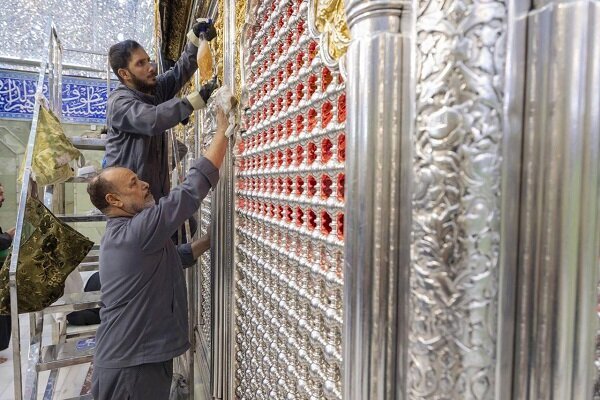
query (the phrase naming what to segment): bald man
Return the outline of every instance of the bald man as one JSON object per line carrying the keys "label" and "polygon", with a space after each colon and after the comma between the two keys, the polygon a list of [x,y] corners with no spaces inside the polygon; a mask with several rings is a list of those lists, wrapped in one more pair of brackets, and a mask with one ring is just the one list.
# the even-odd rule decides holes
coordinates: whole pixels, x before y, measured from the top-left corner
{"label": "bald man", "polygon": [[149,186],[128,168],[113,167],[106,169],[88,185],[88,193],[93,204],[107,216],[106,231],[101,241],[99,267],[102,295],[101,322],[97,332],[92,393],[95,400],[122,399],[168,399],[173,369],[173,358],[183,354],[189,347],[186,289],[182,265],[175,246],[170,237],[185,220],[193,215],[211,187],[215,186],[219,178],[219,171],[227,146],[225,134],[228,123],[223,111],[219,111],[217,117],[217,132],[205,155],[193,164],[184,182],[156,203]]}

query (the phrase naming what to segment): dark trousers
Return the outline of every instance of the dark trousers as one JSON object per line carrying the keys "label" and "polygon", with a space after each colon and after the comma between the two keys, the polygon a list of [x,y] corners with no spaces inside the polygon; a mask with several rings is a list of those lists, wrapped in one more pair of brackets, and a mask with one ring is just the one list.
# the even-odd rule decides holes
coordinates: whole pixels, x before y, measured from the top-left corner
{"label": "dark trousers", "polygon": [[0,315],[0,351],[8,348],[10,340],[11,334],[11,315]]}
{"label": "dark trousers", "polygon": [[[93,309],[89,309],[71,312],[72,313],[67,314],[67,319],[69,324],[78,326],[100,324],[100,315],[99,317],[100,308],[95,308]],[[95,272],[88,280],[84,288],[84,292],[97,291],[101,290],[101,285],[99,277],[99,272]]]}
{"label": "dark trousers", "polygon": [[163,362],[141,365],[123,368],[105,368],[94,366],[92,382],[92,393],[94,400],[168,400],[169,396],[173,373],[173,359]]}

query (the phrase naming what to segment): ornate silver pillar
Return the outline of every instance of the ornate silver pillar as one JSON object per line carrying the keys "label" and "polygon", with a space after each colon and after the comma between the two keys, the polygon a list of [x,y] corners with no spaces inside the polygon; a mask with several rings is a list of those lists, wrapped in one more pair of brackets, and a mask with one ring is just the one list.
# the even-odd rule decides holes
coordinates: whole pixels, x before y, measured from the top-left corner
{"label": "ornate silver pillar", "polygon": [[515,399],[591,399],[595,374],[594,361],[594,339],[597,326],[596,305],[596,289],[598,278],[598,174],[600,149],[600,2],[587,0],[570,1],[534,1],[534,8],[529,17],[527,88],[526,92],[521,207],[518,303],[515,368]]}
{"label": "ornate silver pillar", "polygon": [[[221,167],[219,184],[215,189],[211,202],[213,219],[212,238],[217,238],[211,242],[211,250],[214,255],[213,289],[212,350],[212,397],[218,399],[234,399],[232,386],[233,372],[233,342],[234,334],[232,322],[233,278],[234,241],[233,237],[234,215],[233,195],[234,181],[234,142],[233,138],[229,141],[227,151]],[[223,83],[235,91],[235,51],[236,47],[235,24],[235,0],[225,0],[223,10],[224,31],[223,68]]]}
{"label": "ornate silver pillar", "polygon": [[349,400],[388,399],[403,398],[406,385],[406,356],[408,309],[411,201],[410,178],[412,161],[411,150],[413,112],[411,58],[413,42],[411,5],[409,1],[346,1],[346,12],[352,39],[347,55],[347,98],[348,102],[346,183],[347,181],[344,308],[344,362],[343,399]]}
{"label": "ornate silver pillar", "polygon": [[499,288],[499,264],[501,237],[501,189],[504,89],[506,58],[507,5],[506,1],[434,0],[415,0],[416,24],[416,128],[413,138],[414,153],[413,168],[414,177],[410,285],[410,310],[408,358],[407,399],[491,399],[495,397],[497,359]]}

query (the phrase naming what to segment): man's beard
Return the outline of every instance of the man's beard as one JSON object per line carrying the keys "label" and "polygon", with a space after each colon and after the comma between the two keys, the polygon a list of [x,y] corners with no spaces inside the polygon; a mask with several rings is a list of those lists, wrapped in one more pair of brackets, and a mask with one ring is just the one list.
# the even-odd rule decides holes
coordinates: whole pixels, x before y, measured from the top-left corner
{"label": "man's beard", "polygon": [[138,91],[149,94],[153,91],[156,86],[156,81],[153,83],[149,84],[145,82],[145,81],[138,78],[132,73],[131,76],[132,83]]}
{"label": "man's beard", "polygon": [[149,208],[150,208],[156,205],[155,199],[154,198],[152,194],[150,194],[147,199],[145,199],[144,209]]}

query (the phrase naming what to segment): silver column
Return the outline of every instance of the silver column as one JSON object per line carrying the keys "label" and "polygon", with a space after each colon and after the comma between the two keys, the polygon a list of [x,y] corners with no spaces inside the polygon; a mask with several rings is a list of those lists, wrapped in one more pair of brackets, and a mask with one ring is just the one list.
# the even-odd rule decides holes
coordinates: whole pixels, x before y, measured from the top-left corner
{"label": "silver column", "polygon": [[408,307],[411,202],[410,179],[412,159],[411,150],[413,110],[411,64],[411,48],[414,44],[412,30],[412,13],[409,1],[346,1],[346,11],[352,39],[347,56],[347,98],[348,102],[346,183],[347,182],[345,263],[344,312],[344,361],[343,398],[347,400],[387,399],[403,398],[406,386],[406,355]]}
{"label": "silver column", "polygon": [[[220,170],[220,181],[214,192],[211,200],[213,220],[212,233],[211,237],[217,239],[211,242],[214,265],[213,276],[213,308],[212,355],[211,359],[212,367],[212,394],[215,399],[230,399],[234,398],[232,386],[233,382],[232,348],[233,332],[232,319],[233,257],[234,252],[233,227],[234,222],[233,191],[234,179],[233,140],[230,140],[224,160]],[[224,74],[224,84],[235,90],[235,51],[236,47],[235,28],[235,0],[224,0],[224,62],[223,66]]]}
{"label": "silver column", "polygon": [[500,217],[503,126],[504,80],[506,61],[507,6],[506,1],[433,0],[414,0],[416,19],[416,130],[413,138],[414,154],[413,167],[414,181],[410,284],[410,306],[407,399],[492,399],[495,395],[495,377],[497,365],[496,345],[498,340],[497,321],[499,298]]}
{"label": "silver column", "polygon": [[504,136],[502,140],[502,179],[499,271],[497,360],[496,367],[496,383],[495,387],[496,399],[510,399],[513,392],[513,374],[517,279],[517,263],[519,251],[519,221],[522,157],[523,127],[523,110],[524,104],[527,54],[527,21],[531,2],[527,0],[509,0],[507,4],[508,8],[506,38],[506,62],[504,84],[504,113],[503,118]]}
{"label": "silver column", "polygon": [[517,324],[514,399],[591,399],[594,376],[594,339],[597,323],[595,312],[598,271],[598,166],[600,142],[600,2],[587,0],[573,1],[535,1],[529,20],[527,88],[525,110],[522,205],[521,211],[519,269],[519,303]]}

